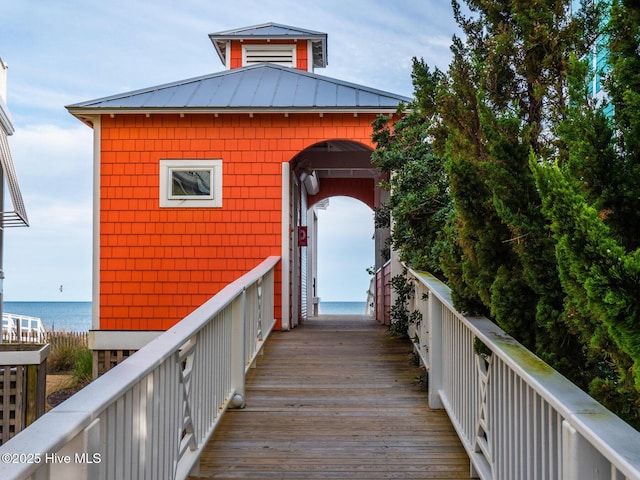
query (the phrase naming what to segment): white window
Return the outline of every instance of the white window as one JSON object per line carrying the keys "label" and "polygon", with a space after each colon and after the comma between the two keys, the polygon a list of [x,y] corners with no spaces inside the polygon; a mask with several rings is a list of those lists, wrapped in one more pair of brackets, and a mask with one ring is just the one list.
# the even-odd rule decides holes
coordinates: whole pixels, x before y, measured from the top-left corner
{"label": "white window", "polygon": [[160,161],[160,207],[188,207],[197,208],[222,206],[222,160],[188,160],[168,159]]}
{"label": "white window", "polygon": [[243,47],[243,66],[248,66],[260,63],[267,62],[289,67],[296,67],[296,44],[245,44]]}

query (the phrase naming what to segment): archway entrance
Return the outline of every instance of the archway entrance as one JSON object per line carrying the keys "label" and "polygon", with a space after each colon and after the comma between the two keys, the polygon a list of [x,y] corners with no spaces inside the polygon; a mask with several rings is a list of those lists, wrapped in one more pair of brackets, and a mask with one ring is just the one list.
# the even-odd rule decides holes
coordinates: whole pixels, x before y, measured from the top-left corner
{"label": "archway entrance", "polygon": [[367,291],[370,285],[371,276],[368,272],[374,265],[375,246],[373,238],[374,229],[373,210],[361,201],[348,197],[341,196],[323,200],[329,205],[321,209],[314,205],[318,219],[318,264],[315,273],[317,294],[320,299],[318,314],[364,315],[366,311]]}
{"label": "archway entrance", "polygon": [[[288,286],[290,294],[285,296],[291,301],[287,309],[290,314],[289,327],[294,327],[311,315],[318,312],[318,235],[317,206],[324,200],[331,197],[346,196],[359,200],[372,209],[380,205],[386,200],[387,192],[378,187],[381,179],[378,171],[371,163],[372,148],[354,141],[337,139],[317,143],[305,149],[295,156],[289,164],[290,209],[288,214],[289,222],[289,247],[283,248],[283,258],[289,265],[288,279],[283,274],[283,289]],[[382,265],[381,250],[389,231],[375,231],[371,266],[376,268]],[[370,219],[373,230],[373,215]],[[363,297],[367,291],[365,286]]]}

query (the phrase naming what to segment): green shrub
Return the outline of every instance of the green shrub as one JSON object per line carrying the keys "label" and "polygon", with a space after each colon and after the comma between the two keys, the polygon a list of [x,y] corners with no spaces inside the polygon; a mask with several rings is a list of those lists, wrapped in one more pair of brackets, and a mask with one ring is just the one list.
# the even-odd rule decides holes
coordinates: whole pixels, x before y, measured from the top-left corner
{"label": "green shrub", "polygon": [[49,373],[60,374],[67,374],[73,371],[77,360],[81,355],[84,350],[89,350],[83,345],[75,345],[71,344],[63,345],[58,345],[52,344],[50,353],[47,359],[47,369]]}
{"label": "green shrub", "polygon": [[92,380],[92,365],[93,357],[92,352],[87,345],[87,336],[73,332],[51,332],[48,340],[51,346],[51,350],[47,360],[47,369],[49,373],[58,374],[67,374],[71,375],[75,385],[83,385]]}
{"label": "green shrub", "polygon": [[86,347],[84,345],[78,352],[72,373],[72,377],[76,385],[84,385],[90,382],[93,376],[93,352]]}

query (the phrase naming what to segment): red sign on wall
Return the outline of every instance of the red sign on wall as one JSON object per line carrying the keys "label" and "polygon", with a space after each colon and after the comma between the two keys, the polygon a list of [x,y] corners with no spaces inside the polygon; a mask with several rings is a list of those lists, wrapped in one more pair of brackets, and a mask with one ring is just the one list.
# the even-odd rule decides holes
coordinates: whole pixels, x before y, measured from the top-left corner
{"label": "red sign on wall", "polygon": [[298,246],[300,247],[304,247],[308,246],[307,226],[299,226],[298,229]]}

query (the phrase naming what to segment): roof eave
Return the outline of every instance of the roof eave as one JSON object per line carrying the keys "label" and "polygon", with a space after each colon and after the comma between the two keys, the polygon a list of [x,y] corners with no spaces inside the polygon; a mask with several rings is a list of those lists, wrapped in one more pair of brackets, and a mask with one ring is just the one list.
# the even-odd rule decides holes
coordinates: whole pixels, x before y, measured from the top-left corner
{"label": "roof eave", "polygon": [[363,114],[367,113],[384,114],[397,112],[397,106],[380,107],[376,106],[368,107],[189,107],[125,108],[100,108],[67,106],[67,110],[73,115],[85,123],[87,118],[103,115],[122,115],[141,114],[145,115],[160,114],[281,114],[293,114],[308,113],[321,114],[342,113]]}
{"label": "roof eave", "polygon": [[224,42],[218,41],[210,36],[210,39],[222,63],[222,64],[226,66],[226,41]]}
{"label": "roof eave", "polygon": [[231,35],[220,35],[210,34],[209,37],[212,41],[219,40],[227,41],[232,40],[242,41],[247,40],[315,40],[320,41],[327,38],[327,34],[303,34],[285,34],[263,35],[249,35],[245,36]]}
{"label": "roof eave", "polygon": [[[266,23],[249,26],[238,29],[225,30],[223,31],[210,33],[209,36],[228,36],[241,37],[260,36],[262,35],[272,37],[276,35],[285,35],[285,34],[266,33],[262,34],[250,33],[260,29],[269,28],[273,27],[285,30],[295,31],[297,34],[308,35],[326,35],[326,33],[312,30],[304,29],[274,22],[268,22]],[[292,35],[290,32],[286,35]]]}

